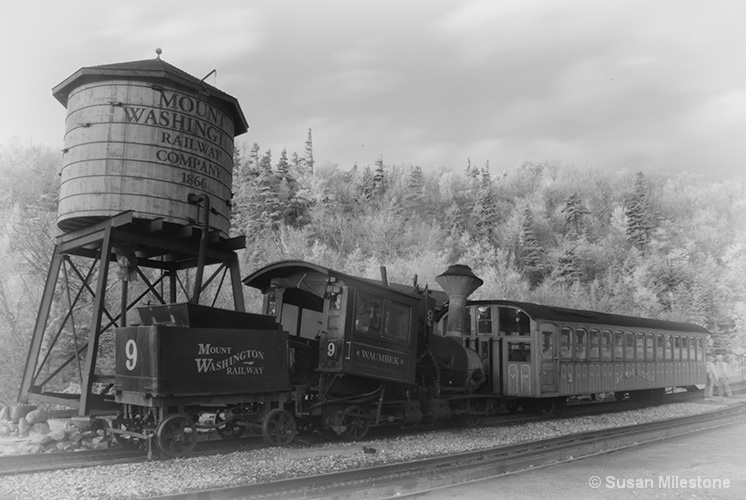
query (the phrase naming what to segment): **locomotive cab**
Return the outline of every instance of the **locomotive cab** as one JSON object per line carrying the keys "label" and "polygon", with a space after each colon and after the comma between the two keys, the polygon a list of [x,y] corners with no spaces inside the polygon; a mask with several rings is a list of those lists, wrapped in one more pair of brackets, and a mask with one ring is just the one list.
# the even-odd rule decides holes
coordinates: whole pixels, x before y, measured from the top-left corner
{"label": "locomotive cab", "polygon": [[[420,297],[375,281],[351,276],[312,264],[296,261],[287,261],[271,265],[246,278],[243,283],[260,289],[264,295],[264,313],[278,318],[284,329],[290,332],[290,343],[296,347],[290,365],[317,366],[316,374],[336,376],[335,391],[345,391],[344,377],[358,377],[367,380],[414,384],[418,331],[423,307]],[[354,387],[350,385],[348,391],[359,392],[364,381],[356,380]],[[311,350],[315,350],[317,362],[306,362]],[[303,375],[303,369],[294,369],[296,380]],[[306,345],[308,350],[299,351],[298,345]],[[307,370],[305,374],[308,378],[314,378]]]}

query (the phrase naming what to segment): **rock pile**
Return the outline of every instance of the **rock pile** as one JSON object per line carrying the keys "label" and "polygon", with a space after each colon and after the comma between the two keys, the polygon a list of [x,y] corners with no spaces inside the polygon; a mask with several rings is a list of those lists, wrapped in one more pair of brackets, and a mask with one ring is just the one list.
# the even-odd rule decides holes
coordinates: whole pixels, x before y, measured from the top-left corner
{"label": "rock pile", "polygon": [[73,451],[81,449],[107,449],[110,443],[105,436],[104,425],[75,425],[68,419],[55,419],[52,412],[32,406],[24,405],[9,407],[1,407],[0,412],[0,438],[5,438],[5,446],[0,447],[0,455],[10,455]]}

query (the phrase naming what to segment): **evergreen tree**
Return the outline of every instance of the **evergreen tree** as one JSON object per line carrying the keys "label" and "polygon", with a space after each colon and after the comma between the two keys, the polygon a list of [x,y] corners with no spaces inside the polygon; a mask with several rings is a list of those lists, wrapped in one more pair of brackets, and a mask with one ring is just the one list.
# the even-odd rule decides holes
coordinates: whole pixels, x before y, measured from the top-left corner
{"label": "evergreen tree", "polygon": [[635,178],[633,194],[627,203],[625,213],[627,224],[626,233],[629,241],[642,252],[646,253],[650,244],[651,239],[655,224],[655,219],[650,201],[649,186],[647,180],[642,172],[638,172]]}
{"label": "evergreen tree", "polygon": [[373,192],[373,196],[379,199],[382,199],[387,189],[386,179],[384,165],[382,157],[378,157],[380,158],[376,162],[376,167],[373,175],[372,184]]}
{"label": "evergreen tree", "polygon": [[[357,187],[361,198],[366,201],[371,200],[373,196],[375,191],[374,176],[369,166],[367,166],[361,171],[360,181]],[[357,168],[357,165],[354,167]]]}
{"label": "evergreen tree", "polygon": [[250,155],[250,164],[254,167],[252,168],[258,169],[260,164],[260,158],[259,154],[260,152],[260,147],[258,143],[254,143],[251,150]]}
{"label": "evergreen tree", "polygon": [[277,165],[277,171],[280,181],[294,182],[290,174],[290,164],[288,160],[287,154],[287,150],[283,149],[281,153],[280,158]]}
{"label": "evergreen tree", "polygon": [[474,168],[469,158],[467,158],[467,165],[465,171],[466,176],[476,182],[478,182],[478,181],[480,177],[480,172],[478,168]]}
{"label": "evergreen tree", "polygon": [[305,145],[305,151],[304,162],[308,173],[313,174],[314,170],[315,160],[314,162],[313,152],[312,133],[312,129],[308,128],[308,134],[307,139]]}
{"label": "evergreen tree", "polygon": [[424,180],[421,167],[416,166],[411,168],[407,182],[407,190],[404,197],[405,205],[409,213],[414,212],[424,213],[423,206],[425,201],[424,184]]}
{"label": "evergreen tree", "polygon": [[540,284],[544,277],[545,270],[544,259],[544,252],[534,233],[534,218],[530,208],[525,208],[523,216],[521,239],[521,247],[520,254],[523,273],[527,278],[532,288],[534,288]]}
{"label": "evergreen tree", "polygon": [[571,195],[566,201],[565,207],[561,210],[565,215],[565,232],[566,236],[573,240],[577,240],[583,236],[585,232],[585,222],[584,217],[589,213],[577,192]]}
{"label": "evergreen tree", "polygon": [[477,237],[482,241],[486,243],[492,242],[494,233],[494,228],[497,222],[497,206],[496,202],[489,170],[489,162],[486,162],[481,172],[481,180],[477,194],[477,200],[473,210],[473,215],[475,222],[475,229]]}
{"label": "evergreen tree", "polygon": [[580,263],[576,253],[576,248],[572,246],[565,249],[559,259],[556,274],[559,282],[570,285],[580,282],[582,274],[580,268]]}
{"label": "evergreen tree", "polygon": [[294,152],[291,157],[291,163],[295,170],[299,172],[303,172],[303,166],[304,162],[300,157],[297,152]]}

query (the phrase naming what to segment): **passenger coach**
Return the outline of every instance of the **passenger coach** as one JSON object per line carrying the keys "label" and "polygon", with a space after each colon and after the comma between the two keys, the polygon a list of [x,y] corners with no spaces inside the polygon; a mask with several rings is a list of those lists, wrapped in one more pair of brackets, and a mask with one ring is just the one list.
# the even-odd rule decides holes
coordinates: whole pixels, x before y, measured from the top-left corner
{"label": "passenger coach", "polygon": [[[510,409],[533,404],[529,399],[540,398],[539,405],[545,408],[564,403],[567,397],[612,392],[618,397],[644,398],[656,395],[671,387],[687,387],[704,383],[706,375],[705,356],[707,329],[691,324],[641,318],[502,300],[487,301],[468,301],[467,306],[467,329],[463,338],[464,345],[478,352],[488,379],[485,389],[505,397]],[[448,318],[445,314],[439,321],[439,332],[446,332]]]}

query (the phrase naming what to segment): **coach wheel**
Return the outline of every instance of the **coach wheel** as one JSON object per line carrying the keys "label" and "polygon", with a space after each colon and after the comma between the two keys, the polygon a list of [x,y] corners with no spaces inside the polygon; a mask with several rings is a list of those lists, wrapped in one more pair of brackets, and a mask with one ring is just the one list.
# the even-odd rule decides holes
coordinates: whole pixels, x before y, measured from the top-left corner
{"label": "coach wheel", "polygon": [[158,447],[165,456],[170,457],[180,457],[188,455],[195,447],[197,439],[197,435],[191,418],[180,414],[176,414],[168,417],[159,423],[156,429],[156,442]]}
{"label": "coach wheel", "polygon": [[359,406],[350,406],[344,410],[344,413],[342,423],[345,428],[343,432],[344,437],[351,441],[356,441],[364,439],[369,429],[369,422],[366,411]]}
{"label": "coach wheel", "polygon": [[[244,434],[246,427],[239,424],[235,419],[235,414],[229,407],[216,412],[214,420],[216,427],[217,434],[223,439],[228,440],[234,440],[239,438]],[[220,425],[224,422],[226,422],[224,425]]]}
{"label": "coach wheel", "polygon": [[509,413],[517,413],[519,410],[521,406],[520,402],[516,400],[511,400],[507,402],[506,403],[506,409],[507,409]]}
{"label": "coach wheel", "polygon": [[[139,419],[125,419],[121,411],[112,422],[112,426],[114,429],[133,432],[142,434],[143,429],[142,423]],[[147,445],[147,440],[130,435],[114,433],[115,440],[122,446],[126,448],[144,450]]]}
{"label": "coach wheel", "polygon": [[553,413],[554,405],[552,399],[541,399],[536,402],[536,409],[540,414],[549,416]]}
{"label": "coach wheel", "polygon": [[273,409],[265,415],[262,424],[262,435],[265,441],[272,445],[279,446],[286,445],[292,442],[297,433],[295,419],[288,411],[281,409]]}
{"label": "coach wheel", "polygon": [[463,424],[467,427],[477,427],[482,423],[487,412],[487,404],[483,401],[475,401],[477,400],[468,402],[466,412],[462,418]]}

